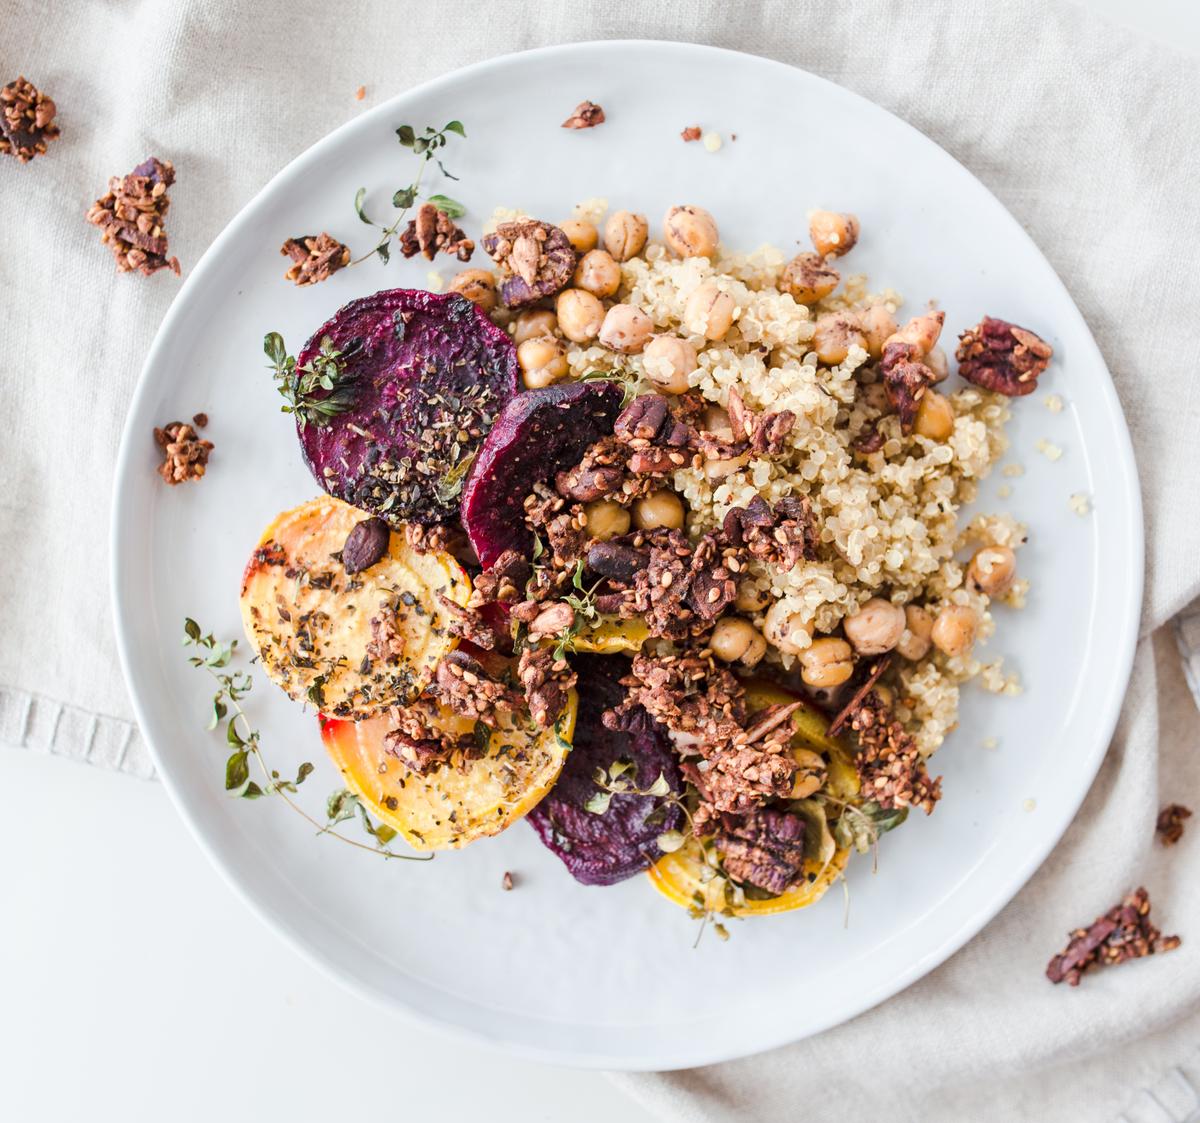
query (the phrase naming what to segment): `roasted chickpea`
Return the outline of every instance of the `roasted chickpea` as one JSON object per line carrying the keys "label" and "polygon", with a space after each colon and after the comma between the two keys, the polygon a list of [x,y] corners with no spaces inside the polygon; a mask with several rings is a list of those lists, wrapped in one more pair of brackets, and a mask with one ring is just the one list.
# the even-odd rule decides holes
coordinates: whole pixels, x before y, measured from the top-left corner
{"label": "roasted chickpea", "polygon": [[1002,596],[1011,588],[1015,577],[1016,558],[1013,550],[1009,547],[992,545],[982,547],[974,554],[967,568],[967,577],[979,590],[990,597]]}
{"label": "roasted chickpea", "polygon": [[710,258],[714,255],[718,245],[718,227],[711,213],[700,207],[685,205],[672,207],[667,211],[664,221],[664,239],[668,247],[680,257],[703,257]]}
{"label": "roasted chickpea", "polygon": [[851,647],[845,640],[834,637],[823,637],[814,640],[808,648],[800,653],[801,677],[806,684],[816,687],[830,687],[842,684],[852,676],[854,666]]}
{"label": "roasted chickpea", "polygon": [[933,374],[935,384],[944,381],[949,375],[948,359],[945,350],[939,346],[934,346],[924,357],[923,362]]}
{"label": "roasted chickpea", "polygon": [[748,613],[758,612],[766,607],[769,598],[767,592],[755,586],[749,581],[743,581],[738,585],[734,606],[739,612]]}
{"label": "roasted chickpea", "polygon": [[587,504],[584,508],[587,520],[586,524],[588,532],[594,539],[608,540],[627,533],[631,526],[631,517],[628,510],[612,500],[598,500]]}
{"label": "roasted chickpea", "polygon": [[923,355],[932,350],[940,336],[945,317],[944,311],[926,313],[911,319],[885,341],[885,345],[894,342],[908,343],[914,347]]}
{"label": "roasted chickpea", "polygon": [[526,340],[540,336],[554,334],[558,329],[557,318],[551,309],[528,309],[518,314],[513,323],[512,336],[514,344],[519,345]]}
{"label": "roasted chickpea", "polygon": [[797,655],[806,650],[812,640],[812,624],[798,612],[791,611],[787,606],[785,601],[776,601],[767,611],[764,623],[764,633],[767,640],[784,653]]}
{"label": "roasted chickpea", "polygon": [[625,304],[617,304],[610,307],[604,318],[599,334],[599,341],[611,350],[626,354],[633,354],[641,351],[650,337],[653,330],[653,322],[645,312],[633,305]]}
{"label": "roasted chickpea", "polygon": [[820,361],[827,365],[835,365],[845,361],[852,346],[865,347],[866,341],[855,315],[845,312],[823,313],[815,322],[812,346]]}
{"label": "roasted chickpea", "polygon": [[604,230],[604,246],[612,257],[620,262],[626,261],[640,253],[645,246],[648,234],[648,223],[645,216],[622,210],[613,213],[607,220]]}
{"label": "roasted chickpea", "polygon": [[959,605],[949,605],[941,610],[934,621],[931,632],[931,639],[934,645],[947,655],[953,657],[967,655],[972,649],[978,629],[978,616],[971,607]]}
{"label": "roasted chickpea", "polygon": [[556,301],[556,310],[559,329],[571,342],[584,343],[598,337],[605,316],[605,310],[599,299],[592,294],[581,289],[571,288],[560,292]]}
{"label": "roasted chickpea", "polygon": [[642,530],[651,530],[660,528],[673,529],[682,529],[684,522],[684,508],[679,496],[672,491],[664,489],[652,493],[635,501],[632,507],[632,520],[635,527]]}
{"label": "roasted chickpea", "polygon": [[526,340],[517,347],[517,359],[522,371],[523,384],[529,389],[539,389],[548,386],[562,378],[568,373],[569,367],[564,342],[552,336],[542,336]]}
{"label": "roasted chickpea", "polygon": [[955,414],[949,399],[927,387],[919,403],[914,425],[914,432],[923,437],[942,443],[948,440],[954,431]]}
{"label": "roasted chickpea", "polygon": [[490,312],[495,308],[497,301],[497,291],[495,278],[492,272],[482,269],[469,269],[459,272],[451,281],[447,290],[459,293],[478,306],[485,312]]}
{"label": "roasted chickpea", "polygon": [[574,275],[574,284],[579,288],[589,292],[600,298],[611,297],[618,291],[621,281],[621,267],[607,251],[599,249],[594,249],[584,254],[577,265]]}
{"label": "roasted chickpea", "polygon": [[842,624],[845,635],[858,654],[865,656],[879,655],[891,650],[895,647],[905,629],[905,614],[902,608],[882,598],[871,598],[854,614],[846,617]]}
{"label": "roasted chickpea", "polygon": [[689,389],[688,375],[697,368],[697,358],[695,348],[687,341],[674,336],[660,335],[652,338],[645,346],[643,352],[643,367],[646,377],[659,391],[675,395],[684,393]]}
{"label": "roasted chickpea", "polygon": [[569,219],[559,224],[559,227],[567,237],[577,254],[585,254],[595,248],[598,244],[599,234],[597,227],[587,220]]}
{"label": "roasted chickpea", "polygon": [[814,794],[822,787],[827,777],[827,769],[824,759],[819,753],[807,748],[793,748],[790,752],[798,767],[794,775],[791,799],[804,799]]}
{"label": "roasted chickpea", "polygon": [[840,275],[837,269],[826,263],[823,257],[816,253],[801,253],[788,263],[781,276],[780,287],[791,295],[796,302],[805,305],[813,305],[833,292],[840,281]]}
{"label": "roasted chickpea", "polygon": [[766,651],[766,639],[749,621],[739,617],[724,617],[717,622],[708,644],[714,655],[726,663],[739,662],[748,667],[753,667],[761,661]]}
{"label": "roasted chickpea", "polygon": [[866,340],[866,348],[872,358],[877,359],[881,357],[886,340],[897,332],[897,322],[885,303],[877,303],[870,306],[857,315]]}
{"label": "roasted chickpea", "polygon": [[933,617],[929,611],[918,605],[908,605],[905,609],[905,630],[897,645],[897,650],[903,658],[913,661],[918,661],[926,656],[931,645],[931,634],[933,623]]}
{"label": "roasted chickpea", "polygon": [[817,210],[809,213],[809,230],[811,239],[818,254],[840,256],[848,252],[856,244],[860,231],[859,219],[853,214]]}
{"label": "roasted chickpea", "polygon": [[732,326],[736,305],[732,296],[722,291],[713,282],[707,282],[697,287],[689,297],[685,306],[684,323],[688,330],[713,341],[722,339]]}

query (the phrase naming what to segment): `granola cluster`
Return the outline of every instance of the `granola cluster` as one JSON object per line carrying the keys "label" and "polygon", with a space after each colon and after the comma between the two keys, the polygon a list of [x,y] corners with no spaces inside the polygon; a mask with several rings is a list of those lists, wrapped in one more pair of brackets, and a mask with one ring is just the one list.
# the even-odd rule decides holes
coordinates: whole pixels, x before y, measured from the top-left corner
{"label": "granola cluster", "polygon": [[1088,927],[1072,930],[1069,942],[1062,952],[1052,958],[1046,969],[1046,977],[1055,984],[1065,981],[1072,986],[1078,985],[1084,973],[1099,967],[1119,965],[1129,960],[1175,949],[1182,943],[1179,936],[1164,936],[1150,920],[1151,905],[1146,889],[1139,887]]}
{"label": "granola cluster", "polygon": [[[204,476],[211,451],[214,447],[211,441],[200,438],[193,426],[184,422],[175,421],[153,431],[154,440],[162,452],[164,458],[158,469],[160,475],[166,483],[173,486],[189,480],[198,480]],[[197,415],[197,424],[202,415]]]}
{"label": "granola cluster", "polygon": [[551,726],[566,706],[569,692],[575,685],[577,677],[565,658],[556,656],[550,647],[525,647],[518,660],[517,677],[524,691],[531,715],[538,725],[544,728]]}
{"label": "granola cluster", "polygon": [[0,155],[11,155],[23,163],[28,163],[37,156],[46,154],[47,142],[60,136],[60,128],[53,122],[57,111],[54,101],[46,96],[24,77],[20,76],[0,89]]}
{"label": "granola cluster", "polygon": [[321,282],[329,278],[332,274],[350,263],[351,256],[350,249],[325,232],[318,235],[303,235],[285,240],[281,248],[281,254],[290,258],[293,263],[285,274],[285,278],[300,287]]}
{"label": "granola cluster", "polygon": [[1053,354],[1051,346],[1030,330],[986,315],[979,324],[963,332],[956,353],[959,374],[968,381],[1007,396],[1025,396],[1035,391],[1038,377],[1045,371]]}
{"label": "granola cluster", "polygon": [[501,296],[506,306],[513,308],[523,307],[545,297],[553,296],[570,283],[576,264],[576,254],[565,234],[557,227],[534,219],[500,224],[494,232],[483,237],[483,248],[506,273],[501,285]]}
{"label": "granola cluster", "polygon": [[434,204],[424,203],[399,237],[400,250],[405,258],[410,258],[419,253],[432,261],[440,251],[454,256],[461,262],[468,262],[474,253],[475,245],[444,211],[438,209]]}
{"label": "granola cluster", "polygon": [[110,178],[107,194],[93,204],[87,214],[87,221],[102,230],[101,242],[109,246],[120,272],[138,271],[146,277],[166,267],[179,275],[180,267],[177,258],[167,258],[168,244],[164,223],[169,207],[168,188],[176,181],[172,163],[150,157],[126,176]]}
{"label": "granola cluster", "polygon": [[601,106],[588,100],[586,100],[578,104],[570,116],[563,122],[561,127],[574,130],[592,128],[605,122],[605,115]]}
{"label": "granola cluster", "polygon": [[856,763],[863,794],[886,810],[917,806],[929,814],[941,796],[941,778],[931,779],[914,738],[895,717],[890,707],[875,690],[869,690],[849,716],[849,727],[857,736],[859,748]]}

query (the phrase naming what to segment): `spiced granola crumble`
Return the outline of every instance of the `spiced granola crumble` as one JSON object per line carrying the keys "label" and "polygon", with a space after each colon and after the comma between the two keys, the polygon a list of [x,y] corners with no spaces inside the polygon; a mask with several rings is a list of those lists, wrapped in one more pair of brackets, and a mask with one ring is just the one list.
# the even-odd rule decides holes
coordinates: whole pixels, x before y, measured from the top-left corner
{"label": "spiced granola crumble", "polygon": [[285,274],[285,278],[298,286],[320,283],[351,262],[350,249],[325,232],[316,235],[303,235],[285,240],[281,248],[281,254],[290,258],[293,263]]}
{"label": "spiced granola crumble", "polygon": [[1192,811],[1185,806],[1177,803],[1171,803],[1160,811],[1156,821],[1156,832],[1163,846],[1172,846],[1178,842],[1184,833],[1184,821],[1192,816]]}
{"label": "spiced granola crumble", "polygon": [[20,76],[0,89],[0,155],[12,155],[22,163],[26,163],[47,152],[47,142],[60,136],[60,129],[54,122],[57,110],[55,102],[40,91],[24,77]]}
{"label": "spiced granola crumble", "polygon": [[158,469],[160,475],[166,483],[173,486],[189,480],[198,480],[204,476],[211,451],[214,446],[211,441],[200,438],[192,426],[184,422],[175,421],[153,431],[154,440],[162,451],[164,458]]}
{"label": "spiced granola crumble", "polygon": [[1084,974],[1096,968],[1119,965],[1129,960],[1175,949],[1181,945],[1179,936],[1164,936],[1150,920],[1150,900],[1146,889],[1139,887],[1088,927],[1072,930],[1068,944],[1062,952],[1052,958],[1046,969],[1046,977],[1055,984],[1065,981],[1072,986],[1077,986]]}
{"label": "spiced granola crumble", "polygon": [[168,242],[164,224],[170,203],[167,189],[176,181],[172,163],[152,157],[138,165],[128,176],[110,178],[107,194],[93,204],[86,216],[88,222],[99,227],[102,232],[101,242],[109,246],[120,272],[137,271],[147,277],[166,267],[178,275],[181,269],[177,258],[168,256]]}
{"label": "spiced granola crumble", "polygon": [[599,105],[588,100],[579,103],[568,118],[563,122],[561,127],[574,130],[588,129],[604,123],[605,119],[604,109]]}

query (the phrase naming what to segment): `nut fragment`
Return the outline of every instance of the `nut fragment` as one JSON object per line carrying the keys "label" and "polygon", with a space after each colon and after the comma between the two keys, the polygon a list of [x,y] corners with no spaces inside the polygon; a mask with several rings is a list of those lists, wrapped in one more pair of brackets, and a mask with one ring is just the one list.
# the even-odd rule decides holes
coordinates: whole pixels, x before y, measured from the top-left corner
{"label": "nut fragment", "polygon": [[52,122],[57,111],[54,101],[44,95],[25,78],[21,76],[0,89],[0,154],[11,154],[24,164],[45,153],[48,141],[60,136],[60,128]]}
{"label": "nut fragment", "polygon": [[558,227],[534,219],[500,224],[495,232],[484,236],[483,248],[509,275],[501,283],[501,297],[509,308],[523,307],[560,291],[569,283],[576,265],[576,254],[566,234]]}
{"label": "nut fragment", "polygon": [[390,528],[382,518],[375,516],[360,520],[350,531],[341,552],[342,565],[346,573],[352,575],[363,571],[374,565],[387,553],[390,542]]}
{"label": "nut fragment", "polygon": [[303,235],[285,240],[280,250],[281,254],[291,258],[293,264],[285,274],[285,278],[299,286],[319,283],[329,278],[332,274],[350,263],[351,255],[350,249],[325,232],[318,235]]}
{"label": "nut fragment", "polygon": [[168,243],[163,223],[170,205],[167,190],[175,181],[174,167],[170,162],[151,157],[138,166],[127,176],[110,178],[107,194],[92,205],[86,216],[88,222],[101,228],[101,242],[110,246],[120,272],[137,271],[147,276],[168,267],[179,275],[180,269],[177,258],[167,258]]}
{"label": "nut fragment", "polygon": [[574,130],[591,128],[603,123],[605,119],[605,115],[601,106],[586,99],[578,104],[570,116],[563,122],[561,127]]}
{"label": "nut fragment", "polygon": [[1047,367],[1053,352],[1049,344],[1029,330],[999,319],[985,316],[979,324],[962,332],[956,354],[959,364],[959,374],[968,381],[1008,396],[1026,396],[1036,389],[1038,377]]}
{"label": "nut fragment", "polygon": [[475,245],[447,214],[431,203],[425,203],[418,210],[415,218],[411,220],[399,238],[400,249],[405,258],[410,258],[421,252],[431,262],[439,251],[456,256],[462,262],[469,261],[474,251]]}
{"label": "nut fragment", "polygon": [[153,431],[154,439],[164,454],[164,460],[157,471],[166,483],[173,486],[188,480],[197,480],[204,476],[210,453],[214,446],[211,441],[200,439],[192,426],[182,422],[175,421]]}

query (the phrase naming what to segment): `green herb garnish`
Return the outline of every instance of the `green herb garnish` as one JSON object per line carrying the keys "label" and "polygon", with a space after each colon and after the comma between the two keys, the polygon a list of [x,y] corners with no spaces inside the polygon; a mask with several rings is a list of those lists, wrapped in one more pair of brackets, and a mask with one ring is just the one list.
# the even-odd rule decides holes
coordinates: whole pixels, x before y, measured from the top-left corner
{"label": "green herb garnish", "polygon": [[270,332],[264,338],[264,352],[271,361],[270,366],[279,392],[285,401],[281,411],[296,414],[302,431],[310,421],[320,425],[326,424],[330,418],[352,408],[356,399],[354,379],[346,370],[346,353],[336,349],[329,337],[323,337],[317,355],[302,366],[297,366],[296,358],[288,354],[283,338],[278,332]]}

